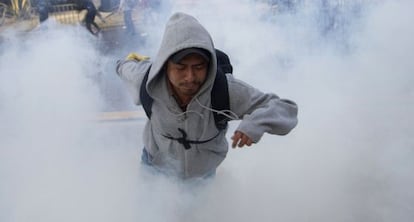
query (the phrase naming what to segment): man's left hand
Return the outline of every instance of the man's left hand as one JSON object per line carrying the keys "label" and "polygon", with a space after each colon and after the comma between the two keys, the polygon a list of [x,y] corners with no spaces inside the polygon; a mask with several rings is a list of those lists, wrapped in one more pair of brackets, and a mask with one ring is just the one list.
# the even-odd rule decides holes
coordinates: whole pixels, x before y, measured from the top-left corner
{"label": "man's left hand", "polygon": [[251,146],[252,142],[253,143],[252,139],[245,134],[239,131],[235,131],[234,135],[230,138],[233,140],[232,147],[232,148],[236,148],[237,145],[240,148],[242,148],[244,145]]}

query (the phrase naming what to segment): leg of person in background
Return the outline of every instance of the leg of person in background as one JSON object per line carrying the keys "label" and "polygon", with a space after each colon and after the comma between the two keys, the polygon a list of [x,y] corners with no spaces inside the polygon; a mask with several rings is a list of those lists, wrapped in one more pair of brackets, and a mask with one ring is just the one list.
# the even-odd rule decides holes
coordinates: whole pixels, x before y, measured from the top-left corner
{"label": "leg of person in background", "polygon": [[48,18],[48,9],[46,8],[41,7],[40,9],[40,6],[38,10],[39,16],[39,22],[41,23],[47,20]]}
{"label": "leg of person in background", "polygon": [[[84,9],[88,10],[85,16],[85,21],[87,29],[94,35],[96,35],[100,32],[100,28],[95,22],[95,18],[98,12],[93,2],[89,0],[88,0],[84,2]],[[95,28],[95,31],[92,27],[92,24]]]}
{"label": "leg of person in background", "polygon": [[94,20],[92,23],[92,24],[95,28],[96,29],[95,34],[96,35],[100,33],[101,29]]}
{"label": "leg of person in background", "polygon": [[135,35],[136,33],[136,32],[132,18],[132,10],[128,9],[123,12],[124,16],[124,21],[127,31],[127,33],[131,35]]}
{"label": "leg of person in background", "polygon": [[[100,31],[100,27],[96,24],[94,20],[96,15],[96,11],[90,11],[88,10],[86,15],[85,18],[86,27],[93,35],[97,35]],[[95,32],[92,27],[92,25],[96,28]]]}
{"label": "leg of person in background", "polygon": [[37,9],[39,11],[37,11],[39,15],[39,22],[41,23],[47,20],[48,18],[48,3],[44,0],[40,0],[38,4]]}

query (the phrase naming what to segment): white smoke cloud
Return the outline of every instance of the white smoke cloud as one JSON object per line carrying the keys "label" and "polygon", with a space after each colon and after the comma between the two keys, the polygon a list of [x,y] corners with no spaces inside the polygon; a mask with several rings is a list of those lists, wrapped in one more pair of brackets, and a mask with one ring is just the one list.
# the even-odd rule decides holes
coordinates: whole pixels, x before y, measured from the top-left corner
{"label": "white smoke cloud", "polygon": [[[139,161],[143,121],[94,123],[90,117],[108,105],[104,94],[123,94],[113,69],[114,59],[125,55],[104,55],[99,52],[97,40],[79,27],[51,27],[45,32],[36,32],[21,36],[3,35],[0,51],[0,160],[0,221],[10,222],[29,221],[212,221],[411,221],[414,216],[413,167],[413,102],[414,90],[410,83],[413,79],[413,29],[410,23],[413,19],[411,1],[368,1],[362,4],[359,13],[344,11],[345,24],[329,33],[321,33],[318,9],[307,1],[293,12],[270,13],[266,8],[251,1],[233,0],[223,1],[213,0],[189,4],[171,3],[156,18],[139,28],[148,35],[146,44],[137,50],[149,55],[155,54],[167,18],[174,11],[183,11],[194,15],[210,30],[216,45],[231,56],[234,67],[234,75],[265,91],[296,101],[299,106],[299,125],[292,133],[284,137],[265,135],[259,143],[250,148],[231,150],[213,180],[207,183],[196,181],[197,186],[173,181],[141,171]],[[231,123],[230,136],[237,123]],[[101,84],[116,84],[116,89]]]}

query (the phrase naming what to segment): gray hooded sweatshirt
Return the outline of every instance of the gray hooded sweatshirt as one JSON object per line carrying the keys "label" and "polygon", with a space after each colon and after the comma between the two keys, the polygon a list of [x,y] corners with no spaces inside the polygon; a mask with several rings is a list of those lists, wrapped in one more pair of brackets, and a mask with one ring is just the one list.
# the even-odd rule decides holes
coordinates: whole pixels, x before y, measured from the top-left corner
{"label": "gray hooded sweatshirt", "polygon": [[[228,129],[220,131],[216,128],[213,113],[211,109],[211,92],[216,74],[217,64],[215,50],[211,36],[205,28],[192,16],[182,13],[175,13],[167,23],[162,42],[158,53],[152,61],[146,60],[142,61],[128,60],[118,62],[117,72],[130,88],[136,104],[140,106],[139,91],[143,78],[150,67],[150,71],[146,87],[148,93],[153,99],[151,118],[146,122],[143,138],[145,148],[150,157],[149,161],[151,165],[164,172],[183,178],[202,177],[214,171],[224,159],[228,151],[228,143],[225,136]],[[292,101],[280,99],[277,95],[269,93],[267,94],[235,78],[230,74],[226,74],[230,101],[230,110],[236,115],[234,119],[242,119],[237,129],[251,138],[254,142],[258,142],[265,132],[272,134],[285,135],[297,125],[297,105]],[[183,49],[192,47],[205,49],[210,52],[211,57],[207,77],[203,85],[188,105],[186,111],[183,111],[169,91],[167,78],[164,67],[171,55]],[[171,138],[182,138],[184,130],[187,140],[196,141],[209,141],[198,144],[191,144],[191,149],[185,149],[182,143]]]}

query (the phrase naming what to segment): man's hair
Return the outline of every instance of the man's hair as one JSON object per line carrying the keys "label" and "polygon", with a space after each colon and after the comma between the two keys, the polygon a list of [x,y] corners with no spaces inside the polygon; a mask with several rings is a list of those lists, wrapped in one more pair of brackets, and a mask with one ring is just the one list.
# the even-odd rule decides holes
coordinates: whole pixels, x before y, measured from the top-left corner
{"label": "man's hair", "polygon": [[200,48],[187,48],[177,52],[170,57],[170,60],[174,63],[178,63],[185,57],[190,54],[197,54],[204,58],[207,62],[210,60],[210,54],[207,50]]}

